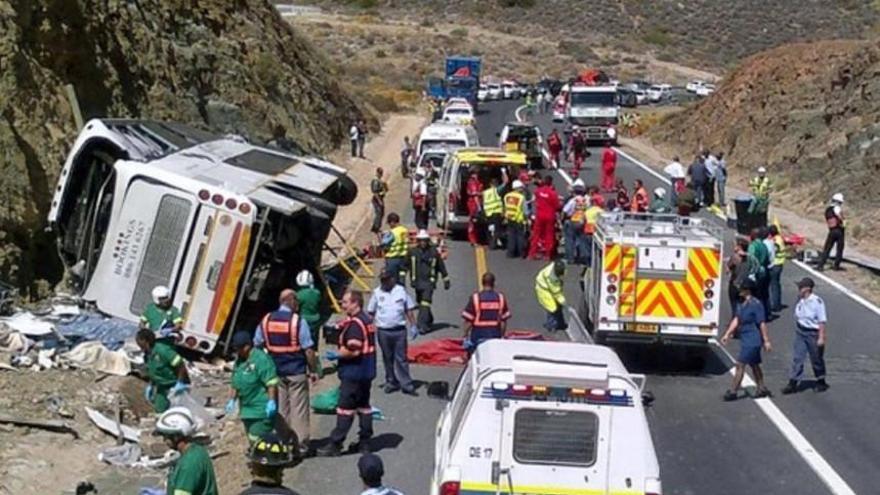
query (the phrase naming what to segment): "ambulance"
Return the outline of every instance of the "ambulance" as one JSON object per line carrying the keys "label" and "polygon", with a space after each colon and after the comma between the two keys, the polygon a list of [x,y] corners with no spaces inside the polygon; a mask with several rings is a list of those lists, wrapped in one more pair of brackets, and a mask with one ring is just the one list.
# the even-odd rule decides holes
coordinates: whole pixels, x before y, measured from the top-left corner
{"label": "ambulance", "polygon": [[665,215],[622,213],[609,213],[601,215],[593,235],[591,264],[585,272],[582,283],[584,291],[582,315],[596,342],[657,343],[705,347],[718,331],[721,286],[723,233],[720,227],[702,219]]}
{"label": "ambulance", "polygon": [[489,494],[528,495],[658,495],[662,493],[658,462],[642,403],[643,375],[629,374],[613,350],[607,347],[565,342],[501,340],[484,341],[478,348],[461,376],[451,401],[440,415],[435,436],[435,462],[430,495],[476,495]]}

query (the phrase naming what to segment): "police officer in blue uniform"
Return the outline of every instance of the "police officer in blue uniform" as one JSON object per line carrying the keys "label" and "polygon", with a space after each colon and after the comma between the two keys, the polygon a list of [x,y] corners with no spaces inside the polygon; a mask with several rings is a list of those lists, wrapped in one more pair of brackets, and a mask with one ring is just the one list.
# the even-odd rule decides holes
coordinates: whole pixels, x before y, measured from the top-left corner
{"label": "police officer in blue uniform", "polygon": [[338,360],[338,376],[340,380],[339,397],[337,408],[337,423],[330,435],[330,442],[317,451],[320,456],[339,456],[342,452],[342,445],[354,422],[354,416],[357,415],[359,420],[359,440],[355,448],[362,453],[370,452],[369,441],[373,434],[372,411],[370,396],[372,381],[376,375],[376,362],[375,349],[376,345],[375,328],[371,319],[363,310],[363,294],[358,291],[349,290],[343,295],[340,304],[347,317],[339,323],[338,351],[327,351],[325,357],[329,360]]}
{"label": "police officer in blue uniform", "polygon": [[502,293],[495,290],[495,275],[487,271],[482,277],[481,281],[482,289],[471,296],[467,303],[462,315],[465,323],[464,327],[464,346],[470,355],[481,342],[491,339],[503,338],[506,328],[506,322],[511,316],[506,297]]}
{"label": "police officer in blue uniform", "polygon": [[804,363],[808,355],[811,363],[816,381],[815,390],[819,392],[825,392],[829,387],[825,378],[826,368],[824,358],[827,316],[824,302],[821,297],[813,293],[815,283],[811,278],[806,277],[798,282],[799,299],[795,309],[796,328],[793,346],[793,360],[788,383],[782,391],[783,395],[798,392],[798,382],[803,379]]}

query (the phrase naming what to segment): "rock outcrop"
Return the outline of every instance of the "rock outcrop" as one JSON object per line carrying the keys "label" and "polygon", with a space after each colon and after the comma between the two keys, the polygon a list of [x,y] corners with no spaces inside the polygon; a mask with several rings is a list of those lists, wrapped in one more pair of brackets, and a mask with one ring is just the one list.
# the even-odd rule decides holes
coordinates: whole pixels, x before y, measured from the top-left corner
{"label": "rock outcrop", "polygon": [[365,115],[357,103],[336,83],[329,62],[283,20],[267,0],[0,0],[0,227],[0,278],[32,292],[39,280],[57,281],[61,271],[54,257],[54,240],[42,231],[58,172],[77,132],[66,86],[72,85],[85,118],[100,116],[149,118],[178,121],[217,132],[234,132],[256,140],[267,140],[276,126],[284,126],[289,137],[308,150],[321,153],[345,139],[350,119]]}
{"label": "rock outcrop", "polygon": [[880,213],[876,195],[880,185],[880,41],[828,41],[784,46],[752,56],[728,76],[715,94],[692,107],[670,117],[649,132],[648,138],[690,159],[699,148],[726,151],[734,180],[742,183],[760,165],[766,165],[777,186],[779,204],[820,220],[823,207],[833,193],[842,192],[846,197],[847,212],[853,220],[855,237],[876,236],[880,225]]}

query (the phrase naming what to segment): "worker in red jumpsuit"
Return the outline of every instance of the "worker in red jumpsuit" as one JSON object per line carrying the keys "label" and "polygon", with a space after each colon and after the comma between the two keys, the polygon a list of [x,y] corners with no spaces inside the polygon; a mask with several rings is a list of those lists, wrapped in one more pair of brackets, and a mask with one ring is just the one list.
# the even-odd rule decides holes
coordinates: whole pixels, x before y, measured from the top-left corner
{"label": "worker in red jumpsuit", "polygon": [[617,180],[616,190],[615,211],[628,211],[631,205],[629,195],[624,183],[623,180]]}
{"label": "worker in red jumpsuit", "polygon": [[647,211],[649,204],[649,197],[643,183],[639,178],[634,181],[634,193],[630,207],[630,211],[634,213],[644,213]]}
{"label": "worker in red jumpsuit", "polygon": [[569,149],[571,150],[573,165],[573,173],[577,176],[583,166],[584,160],[589,154],[587,147],[587,142],[586,137],[578,127],[575,127],[573,132],[570,137]]}
{"label": "worker in red jumpsuit", "polygon": [[547,144],[551,162],[551,168],[559,168],[560,164],[560,159],[562,148],[562,141],[555,127],[551,132],[547,139]]}
{"label": "worker in red jumpsuit", "polygon": [[544,255],[549,259],[554,259],[556,252],[556,225],[557,215],[561,208],[561,201],[553,185],[551,176],[547,175],[543,178],[542,185],[534,191],[534,222],[532,228],[528,255],[528,259],[539,259]]}
{"label": "worker in red jumpsuit", "polygon": [[468,220],[467,233],[468,241],[473,245],[477,245],[480,241],[478,233],[477,225],[476,225],[481,208],[481,202],[483,186],[476,171],[472,171],[466,184]]}
{"label": "worker in red jumpsuit", "polygon": [[602,154],[601,175],[601,186],[604,191],[609,192],[613,191],[615,182],[615,173],[617,158],[617,154],[610,144],[611,143],[606,144]]}

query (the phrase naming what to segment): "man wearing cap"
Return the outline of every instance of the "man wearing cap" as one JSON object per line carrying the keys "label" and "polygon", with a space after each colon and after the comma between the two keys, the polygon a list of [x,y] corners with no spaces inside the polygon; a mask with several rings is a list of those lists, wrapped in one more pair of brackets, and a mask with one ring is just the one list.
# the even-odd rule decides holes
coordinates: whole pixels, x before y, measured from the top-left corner
{"label": "man wearing cap", "polygon": [[317,382],[319,369],[314,350],[315,346],[308,323],[299,313],[296,293],[291,289],[284,289],[279,296],[279,307],[274,311],[267,313],[258,325],[254,337],[254,346],[265,350],[273,359],[279,379],[277,390],[280,412],[279,430],[292,441],[294,435],[298,443],[299,453],[304,456],[309,453],[310,427],[309,382]]}
{"label": "man wearing cap", "polygon": [[[372,318],[377,331],[378,344],[381,350],[385,371],[384,392],[389,393],[402,389],[405,394],[416,395],[407,360],[407,327],[416,328],[414,315],[415,303],[402,285],[397,283],[393,274],[384,271],[380,277],[380,286],[374,289],[366,310]],[[418,334],[418,329],[413,333]]]}
{"label": "man wearing cap", "polygon": [[382,481],[384,474],[384,468],[383,463],[380,457],[374,454],[364,454],[358,461],[358,471],[365,488],[361,495],[404,495],[403,493],[393,488],[383,486]]}
{"label": "man wearing cap", "polygon": [[808,276],[798,282],[799,300],[795,308],[796,329],[793,347],[793,360],[788,383],[782,391],[783,395],[798,392],[798,382],[803,381],[804,361],[809,356],[816,382],[815,388],[816,392],[825,392],[829,387],[825,378],[826,370],[824,356],[826,341],[826,330],[827,318],[825,304],[821,297],[813,293],[814,281]]}
{"label": "man wearing cap", "polygon": [[431,243],[430,236],[426,230],[420,230],[416,237],[417,244],[409,250],[407,267],[410,277],[410,285],[415,291],[417,303],[419,307],[417,324],[419,333],[424,334],[430,332],[434,319],[431,307],[437,280],[442,277],[445,290],[449,290],[451,284],[445,264],[436,247]]}
{"label": "man wearing cap", "polygon": [[506,225],[507,245],[507,258],[521,258],[526,256],[526,223],[527,219],[526,210],[526,197],[523,192],[524,186],[522,180],[513,180],[513,190],[507,193],[504,197],[504,220]]}
{"label": "man wearing cap", "polygon": [[279,379],[274,361],[262,349],[254,348],[251,334],[246,331],[238,331],[233,336],[231,344],[236,356],[231,379],[229,397],[225,409],[227,415],[231,415],[239,404],[239,416],[243,423],[249,441],[254,442],[263,435],[273,432],[275,416],[278,411],[278,389]]}
{"label": "man wearing cap", "polygon": [[768,208],[769,204],[772,187],[770,180],[766,175],[766,168],[762,166],[757,169],[758,175],[749,180],[749,185],[754,199],[749,206],[749,213],[762,212],[766,212]]}
{"label": "man wearing cap", "polygon": [[824,214],[828,232],[823,249],[817,265],[817,270],[822,271],[830,253],[832,248],[836,245],[836,253],[833,268],[835,270],[841,270],[840,265],[842,261],[843,255],[845,235],[845,222],[842,211],[842,207],[844,200],[843,194],[837,193],[832,196],[831,201]]}
{"label": "man wearing cap", "polygon": [[160,338],[171,337],[173,332],[179,332],[182,328],[183,318],[178,308],[173,306],[170,291],[168,287],[160,285],[153,288],[151,294],[152,298],[152,302],[145,307],[140,319],[140,328],[147,328],[157,333]]}
{"label": "man wearing cap", "polygon": [[471,295],[462,313],[464,321],[464,329],[463,336],[465,348],[470,354],[481,342],[492,339],[503,338],[506,328],[506,322],[511,316],[506,297],[500,292],[495,290],[495,277],[493,273],[487,271],[482,277],[481,281],[482,289]]}

